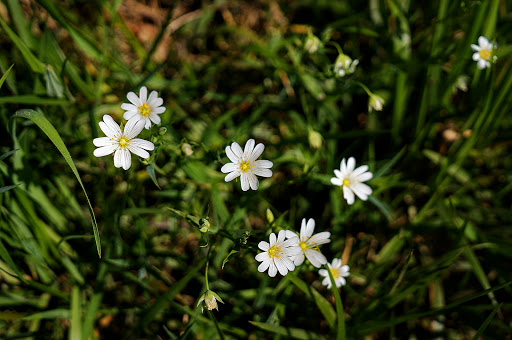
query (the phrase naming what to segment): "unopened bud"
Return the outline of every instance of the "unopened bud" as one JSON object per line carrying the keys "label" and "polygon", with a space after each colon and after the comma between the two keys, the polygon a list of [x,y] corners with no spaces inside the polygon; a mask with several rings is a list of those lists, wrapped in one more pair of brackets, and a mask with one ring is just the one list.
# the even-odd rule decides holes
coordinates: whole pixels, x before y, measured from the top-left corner
{"label": "unopened bud", "polygon": [[272,212],[269,208],[267,208],[266,213],[266,217],[269,224],[272,224],[274,221],[274,216]]}
{"label": "unopened bud", "polygon": [[311,129],[309,130],[308,139],[311,147],[312,147],[316,149],[320,148],[322,145],[322,139],[323,141],[322,135],[318,132]]}
{"label": "unopened bud", "polygon": [[167,130],[167,128],[165,127],[160,127],[158,131],[158,134],[162,136],[166,134]]}

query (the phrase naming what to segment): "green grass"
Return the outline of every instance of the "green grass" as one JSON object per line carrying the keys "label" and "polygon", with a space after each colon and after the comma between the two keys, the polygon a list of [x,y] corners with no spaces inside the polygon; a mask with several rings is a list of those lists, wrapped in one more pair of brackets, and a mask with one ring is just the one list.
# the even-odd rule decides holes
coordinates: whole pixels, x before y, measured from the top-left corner
{"label": "green grass", "polygon": [[[0,132],[3,137],[0,146],[0,337],[7,339],[195,339],[348,339],[469,338],[504,339],[510,335],[512,234],[511,86],[510,1],[446,1],[424,2],[371,0],[367,2],[308,1],[226,1],[200,2],[4,0],[0,4]],[[257,272],[258,243],[282,229],[299,230],[302,218],[315,218],[318,231],[331,231],[331,243],[320,247],[327,259],[340,258],[351,267],[346,286],[332,292],[322,285],[318,270],[307,262],[283,278]],[[105,113],[123,123],[121,106],[130,90],[137,92],[142,85],[159,92],[166,108],[161,124],[141,133],[141,138],[150,139],[156,147],[147,161],[133,156],[130,171],[115,168],[111,157],[94,158],[92,139],[104,136],[98,125]],[[260,180],[259,190],[242,192],[239,180],[226,183],[220,169],[228,161],[224,149],[234,141],[242,145],[250,138],[266,145],[262,158],[273,161],[273,177]],[[348,205],[330,179],[342,158],[356,157],[357,165],[368,164],[374,175],[370,200]],[[482,35],[498,43],[498,60],[490,69],[478,70],[470,47]],[[333,68],[340,51],[360,62],[354,73],[338,78]],[[217,311],[201,313],[196,301],[209,288],[224,300]],[[384,111],[367,111],[370,92],[384,98]],[[308,53],[304,47],[310,31],[323,43],[315,53]],[[209,232],[200,232],[208,220]]]}

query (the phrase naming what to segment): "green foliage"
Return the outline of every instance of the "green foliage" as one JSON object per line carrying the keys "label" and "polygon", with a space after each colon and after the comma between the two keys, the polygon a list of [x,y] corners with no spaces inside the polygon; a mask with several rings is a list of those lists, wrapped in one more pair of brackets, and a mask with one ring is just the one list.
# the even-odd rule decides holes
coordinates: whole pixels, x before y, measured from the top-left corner
{"label": "green foliage", "polygon": [[[416,2],[399,0],[341,1],[106,1],[3,0],[0,4],[0,121],[0,232],[0,338],[91,339],[123,337],[129,339],[295,338],[299,339],[420,338],[475,338],[503,339],[510,334],[512,238],[512,187],[511,132],[512,46],[508,20],[511,3],[497,0]],[[351,267],[346,286],[330,291],[323,286],[317,269],[307,261],[283,278],[258,272],[258,244],[281,230],[299,231],[301,219],[315,218],[317,232],[330,231],[332,241],[319,247],[329,262],[338,257]],[[130,90],[137,93],[142,85],[158,92],[166,108],[161,123],[139,134],[156,146],[146,161],[133,155],[129,171],[114,167],[112,156],[94,157],[92,139],[104,136],[97,123],[107,114],[126,126],[121,106]],[[220,167],[229,162],[224,149],[234,141],[242,145],[251,138],[266,145],[262,158],[273,161],[272,178],[260,178],[258,191],[241,191],[239,178],[226,183]],[[373,172],[371,197],[348,206],[340,189],[329,183],[335,169],[350,156]],[[471,55],[480,35],[498,43],[496,64],[480,71]],[[217,310],[202,312],[196,301],[209,289],[225,302]]]}

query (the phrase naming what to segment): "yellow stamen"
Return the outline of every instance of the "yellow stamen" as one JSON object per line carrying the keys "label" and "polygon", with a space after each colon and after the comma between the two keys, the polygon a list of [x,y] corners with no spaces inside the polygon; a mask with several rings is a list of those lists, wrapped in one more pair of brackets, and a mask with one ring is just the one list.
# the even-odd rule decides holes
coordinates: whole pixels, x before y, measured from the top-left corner
{"label": "yellow stamen", "polygon": [[150,111],[150,109],[148,105],[146,104],[148,103],[144,103],[143,105],[138,107],[141,115],[148,117],[147,116],[149,115]]}
{"label": "yellow stamen", "polygon": [[344,186],[350,186],[350,182],[349,179],[344,179],[342,183]]}
{"label": "yellow stamen", "polygon": [[270,247],[268,251],[269,257],[272,258],[275,256],[276,257],[279,259],[281,257],[282,253],[278,253],[282,251],[282,248],[277,248],[277,246],[275,245],[271,247]]}
{"label": "yellow stamen", "polygon": [[129,140],[127,138],[123,137],[119,139],[118,143],[121,148],[125,148],[129,143]]}
{"label": "yellow stamen", "polygon": [[491,50],[483,49],[482,48],[479,52],[480,57],[485,60],[490,60],[491,52]]}
{"label": "yellow stamen", "polygon": [[242,161],[240,164],[240,170],[245,173],[246,173],[253,167],[246,161]]}
{"label": "yellow stamen", "polygon": [[303,241],[299,242],[299,246],[303,249],[301,250],[304,251],[307,249],[307,245],[306,242],[301,242]]}
{"label": "yellow stamen", "polygon": [[338,269],[331,268],[330,270],[333,277],[333,278],[337,278],[341,275],[340,274]]}

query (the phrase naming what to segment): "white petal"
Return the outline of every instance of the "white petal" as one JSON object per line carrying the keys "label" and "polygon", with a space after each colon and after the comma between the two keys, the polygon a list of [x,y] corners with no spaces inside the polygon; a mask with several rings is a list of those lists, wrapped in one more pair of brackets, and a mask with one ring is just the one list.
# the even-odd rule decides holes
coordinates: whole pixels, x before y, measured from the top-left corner
{"label": "white petal", "polygon": [[373,174],[370,172],[365,172],[355,177],[356,180],[360,182],[364,182],[369,180],[373,178]]}
{"label": "white petal", "polygon": [[[157,97],[158,95],[156,91],[152,91],[148,100],[148,105],[153,109],[154,109],[163,105],[163,101],[164,102],[162,98]],[[154,98],[152,98],[153,93],[156,93],[156,97]]]}
{"label": "white petal", "polygon": [[[341,174],[345,175],[347,173],[346,170],[346,163],[345,158],[343,158],[340,164],[340,170]],[[341,177],[336,174],[336,170],[335,172],[335,174],[337,177]]]}
{"label": "white petal", "polygon": [[137,95],[133,92],[129,92],[127,95],[127,99],[135,106],[138,108],[140,105],[141,107],[143,103],[142,103]]}
{"label": "white petal", "polygon": [[247,158],[252,154],[254,147],[255,143],[254,139],[250,139],[246,142],[243,154],[244,157]]}
{"label": "white petal", "polygon": [[[315,223],[314,219],[310,218],[307,222],[305,233],[305,235],[304,235],[306,239],[309,239],[313,233],[315,228]],[[302,238],[302,234],[301,232],[301,236]]]}
{"label": "white petal", "polygon": [[373,191],[372,190],[369,186],[363,183],[359,183],[358,185],[357,183],[358,190],[366,195],[371,195]]}
{"label": "white petal", "polygon": [[268,261],[264,261],[258,266],[258,270],[259,272],[263,272],[267,270],[268,269],[270,264],[270,260]]}
{"label": "white petal", "polygon": [[342,286],[346,285],[346,281],[343,277],[338,277],[335,281],[336,283],[336,285],[339,289]]}
{"label": "white petal", "polygon": [[293,262],[290,258],[284,257],[282,260],[284,264],[289,271],[293,271],[295,268],[295,266]]}
{"label": "white petal", "polygon": [[269,243],[265,241],[260,241],[258,245],[258,248],[264,251],[268,251],[268,250],[270,247]]}
{"label": "white petal", "polygon": [[253,173],[258,176],[265,177],[271,177],[273,173],[272,172],[270,169],[262,169],[256,168],[258,169],[253,169]]}
{"label": "white petal", "polygon": [[475,51],[479,51],[481,49],[480,46],[473,44],[471,44],[471,48]]}
{"label": "white petal", "polygon": [[312,246],[310,247],[315,247],[320,245],[325,244],[330,242],[330,236],[331,236],[330,232],[321,232],[314,235],[308,240],[307,244],[310,245]]}
{"label": "white petal", "polygon": [[274,262],[273,261],[269,261],[270,266],[269,267],[268,275],[271,277],[275,277],[277,273],[277,268]]}
{"label": "white petal", "polygon": [[318,250],[311,249],[307,249],[305,253],[305,254],[307,258],[311,263],[314,267],[319,268],[323,265],[327,263],[327,260],[324,255],[317,251]]}
{"label": "white petal", "polygon": [[255,160],[260,157],[260,156],[263,152],[265,148],[263,144],[261,143],[260,143],[256,145],[256,146],[253,150],[248,159]]}
{"label": "white petal", "polygon": [[344,197],[349,205],[351,205],[353,204],[355,199],[354,194],[347,186],[343,186],[343,191]]}
{"label": "white petal", "polygon": [[136,145],[130,145],[129,147],[129,151],[142,158],[145,159],[149,158],[149,153],[145,150],[141,148]]}
{"label": "white petal", "polygon": [[295,266],[299,266],[300,265],[304,262],[305,256],[303,252],[302,252],[298,255],[296,255],[293,262]]}
{"label": "white petal", "polygon": [[115,151],[116,147],[116,145],[110,145],[106,146],[100,147],[94,150],[93,155],[97,157],[102,157],[108,155],[109,155]]}
{"label": "white petal", "polygon": [[369,169],[368,165],[362,165],[357,168],[352,172],[352,176],[355,177],[365,172]]}
{"label": "white petal", "polygon": [[284,231],[287,233],[285,235],[287,239],[291,238],[296,238],[297,236],[298,235],[294,232],[290,230],[288,230]]}
{"label": "white petal", "polygon": [[248,191],[250,187],[249,180],[249,175],[248,177],[247,173],[243,173],[240,175],[241,181],[241,187],[243,191]]}
{"label": "white petal", "polygon": [[331,289],[332,285],[331,281],[330,280],[329,276],[327,276],[327,277],[323,279],[322,284],[322,285],[327,286],[328,289]]}
{"label": "white petal", "polygon": [[156,107],[158,108],[151,109],[151,112],[155,114],[160,114],[166,111],[166,107],[160,106],[162,107]]}
{"label": "white petal", "polygon": [[270,247],[271,247],[275,245],[277,238],[275,234],[276,233],[272,233],[269,235]]}
{"label": "white petal", "polygon": [[161,122],[161,118],[156,114],[151,114],[149,117],[152,122],[156,124],[160,124]]}
{"label": "white petal", "polygon": [[127,111],[123,114],[123,118],[126,120],[135,119],[142,119],[143,117],[138,112],[132,111]]}
{"label": "white petal", "polygon": [[264,261],[269,260],[269,256],[267,251],[260,253],[255,256],[256,261],[260,262]]}
{"label": "white petal", "polygon": [[133,138],[135,137],[143,130],[144,126],[144,120],[146,119],[139,119],[133,118],[127,122],[123,132],[124,135],[129,138]]}
{"label": "white petal", "polygon": [[328,276],[328,273],[326,269],[320,269],[319,271],[319,275],[324,276]]}
{"label": "white petal", "polygon": [[270,161],[266,160],[259,160],[254,162],[254,167],[259,168],[271,168],[273,165],[274,164]]}
{"label": "white petal", "polygon": [[239,166],[233,163],[228,163],[222,166],[221,171],[223,173],[227,173],[240,170],[239,169]]}
{"label": "white petal", "polygon": [[301,240],[305,240],[307,238],[306,235],[306,222],[307,222],[305,218],[303,218],[301,222],[300,234],[300,238]]}
{"label": "white petal", "polygon": [[[153,104],[154,101],[156,100],[158,96],[158,92],[156,91],[151,91],[151,92],[148,98],[147,99],[147,103],[148,105]],[[160,105],[156,105],[156,106],[160,106],[161,104]]]}
{"label": "white petal", "polygon": [[349,272],[348,274],[350,267],[348,265],[344,265],[340,267],[340,272],[341,270],[342,274],[346,274],[345,273],[349,275]]}
{"label": "white petal", "polygon": [[476,61],[480,59],[480,55],[479,52],[475,52],[472,56],[472,58],[475,62]]}
{"label": "white petal", "polygon": [[144,86],[140,88],[139,93],[139,97],[141,102],[143,103],[147,103],[147,90],[146,86]]}
{"label": "white petal", "polygon": [[489,44],[489,42],[487,38],[483,36],[481,36],[478,38],[478,42],[479,46],[484,48],[485,46]]}
{"label": "white petal", "polygon": [[275,257],[274,262],[276,265],[279,272],[282,276],[284,276],[288,273],[288,269],[287,268],[283,262],[281,258],[276,258]]}
{"label": "white petal", "polygon": [[98,147],[101,147],[111,145],[114,143],[111,138],[105,137],[101,137],[93,139],[93,144]]}
{"label": "white petal", "polygon": [[226,154],[229,159],[234,163],[238,163],[240,161],[239,157],[236,156],[233,151],[232,151],[230,146],[227,146],[225,149]]}
{"label": "white petal", "polygon": [[155,147],[153,143],[143,139],[138,138],[134,138],[136,139],[131,140],[131,145],[134,145],[140,148],[151,151],[154,150]]}
{"label": "white petal", "polygon": [[122,166],[124,170],[128,170],[131,166],[131,153],[126,149],[121,149],[121,156]]}
{"label": "white petal", "polygon": [[118,168],[122,167],[122,154],[121,149],[119,149],[115,151],[114,158],[114,165],[117,169]]}
{"label": "white petal", "polygon": [[341,259],[336,258],[334,259],[333,260],[331,266],[332,268],[337,269],[341,266],[342,263]]}
{"label": "white petal", "polygon": [[235,142],[233,142],[231,146],[231,148],[232,152],[236,155],[237,159],[241,159],[243,156],[243,152],[239,144]]}
{"label": "white petal", "polygon": [[122,109],[128,111],[138,112],[140,110],[135,105],[128,103],[123,103],[121,106]]}
{"label": "white petal", "polygon": [[146,129],[150,129],[151,127],[151,119],[150,121],[149,117],[144,117],[145,124],[144,127]]}
{"label": "white petal", "polygon": [[336,177],[334,177],[330,179],[331,183],[336,186],[342,186],[343,182],[342,180]]}
{"label": "white petal", "polygon": [[286,238],[286,231],[282,230],[280,231],[279,232],[277,236],[277,243],[283,243]]}
{"label": "white petal", "polygon": [[354,157],[350,157],[347,162],[346,170],[346,174],[349,174],[353,172],[355,167],[356,162]]}
{"label": "white petal", "polygon": [[103,122],[100,122],[99,125],[101,129],[105,134],[107,137],[112,138],[121,134],[121,131],[119,125],[114,121],[112,117],[108,115],[104,115],[103,118]]}
{"label": "white petal", "polygon": [[248,174],[248,178],[250,186],[252,190],[257,190],[259,185],[259,184],[258,180],[254,174]]}
{"label": "white petal", "polygon": [[225,182],[229,182],[239,176],[240,176],[240,173],[238,171],[234,171],[230,173],[225,177]]}

